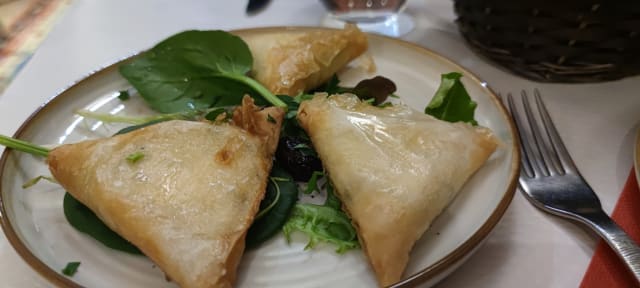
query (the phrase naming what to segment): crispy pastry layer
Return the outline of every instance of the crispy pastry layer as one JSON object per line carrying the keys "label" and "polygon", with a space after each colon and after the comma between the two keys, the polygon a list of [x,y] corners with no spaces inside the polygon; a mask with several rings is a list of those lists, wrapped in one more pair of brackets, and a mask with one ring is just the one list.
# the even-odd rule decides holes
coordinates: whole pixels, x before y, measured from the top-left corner
{"label": "crispy pastry layer", "polygon": [[[150,126],[122,135],[61,146],[53,150],[48,157],[49,166],[53,175],[67,191],[97,214],[108,226],[136,246],[165,272],[169,278],[183,287],[231,287],[235,280],[237,267],[244,249],[244,239],[263,198],[275,148],[284,111],[278,108],[258,109],[250,98],[245,98],[243,105],[235,114],[233,123],[217,124],[186,121],[169,121]],[[132,153],[142,153],[143,158],[135,162],[126,159]],[[268,121],[266,113],[277,122]]]}
{"label": "crispy pastry layer", "polygon": [[351,61],[366,51],[368,44],[366,34],[362,33],[355,25],[347,25],[344,30],[337,31],[333,30],[319,30],[308,32],[302,32],[294,30],[285,30],[280,33],[254,34],[243,36],[243,40],[248,44],[254,57],[254,68],[251,75],[268,88],[272,93],[294,96],[300,93],[314,88],[327,81],[337,72],[344,67]]}
{"label": "crispy pastry layer", "polygon": [[488,129],[461,123],[448,123],[402,106],[380,108],[361,102],[352,94],[334,95],[318,94],[311,100],[302,102],[298,114],[298,120],[309,135],[326,169],[346,212],[350,215],[364,250],[375,272],[380,285],[386,286],[399,281],[408,262],[410,252],[414,244],[429,227],[433,220],[451,201],[470,176],[480,167],[496,148],[497,140]]}

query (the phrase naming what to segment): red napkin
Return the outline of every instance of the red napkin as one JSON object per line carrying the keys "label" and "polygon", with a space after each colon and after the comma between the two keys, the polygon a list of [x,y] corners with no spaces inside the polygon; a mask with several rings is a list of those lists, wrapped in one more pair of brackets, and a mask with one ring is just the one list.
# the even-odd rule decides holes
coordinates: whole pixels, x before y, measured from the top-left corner
{"label": "red napkin", "polygon": [[[600,241],[597,247],[581,283],[580,288],[603,287],[636,287],[636,281],[634,277],[627,269],[623,263],[604,241]],[[631,238],[640,243],[640,193],[634,169],[632,169],[612,215],[613,220],[627,232]]]}

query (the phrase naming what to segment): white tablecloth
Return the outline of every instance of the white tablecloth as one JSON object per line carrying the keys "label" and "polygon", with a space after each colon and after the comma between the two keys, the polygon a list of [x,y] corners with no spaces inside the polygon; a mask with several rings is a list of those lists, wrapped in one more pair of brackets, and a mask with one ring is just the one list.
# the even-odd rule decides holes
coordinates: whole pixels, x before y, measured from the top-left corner
{"label": "white tablecloth", "polygon": [[[102,1],[74,0],[73,4],[19,75],[0,98],[0,134],[11,135],[28,116],[47,99],[93,70],[150,46],[169,35],[185,29],[229,29],[265,26],[299,25],[314,26],[319,24],[325,12],[319,1],[303,0],[275,0],[263,13],[250,17],[244,14],[245,1],[203,0],[199,1],[143,0],[112,0]],[[605,210],[611,212],[632,165],[633,139],[640,122],[640,77],[599,84],[540,84],[514,76],[490,64],[467,47],[456,29],[452,1],[442,0],[409,1],[407,12],[416,19],[416,28],[403,38],[434,50],[452,59],[481,77],[498,92],[540,89],[559,130],[582,173],[599,195]],[[566,221],[537,211],[518,192],[508,211],[484,244],[464,265],[441,283],[440,287],[576,287],[581,279],[598,240],[594,234]],[[47,287],[51,286],[19,258],[2,234],[0,238],[0,287]]]}

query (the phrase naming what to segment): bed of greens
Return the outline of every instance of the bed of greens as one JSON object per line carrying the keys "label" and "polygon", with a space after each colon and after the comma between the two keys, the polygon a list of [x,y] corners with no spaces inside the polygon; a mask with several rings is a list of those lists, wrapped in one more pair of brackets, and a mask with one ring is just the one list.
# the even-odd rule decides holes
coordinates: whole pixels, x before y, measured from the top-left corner
{"label": "bed of greens", "polygon": [[[313,91],[295,96],[275,95],[249,76],[253,62],[251,52],[242,39],[224,31],[187,31],[172,36],[119,67],[120,73],[134,88],[121,92],[119,98],[125,105],[128,98],[138,95],[158,114],[153,116],[137,117],[100,114],[88,111],[78,111],[78,115],[106,122],[121,122],[135,124],[116,133],[120,134],[160,122],[174,119],[193,120],[228,121],[233,107],[239,105],[243,96],[247,94],[254,98],[256,105],[277,106],[287,110],[266,193],[254,222],[247,234],[246,243],[248,248],[255,248],[280,232],[288,239],[296,231],[304,233],[309,237],[307,248],[312,248],[316,244],[322,242],[334,245],[337,254],[360,247],[355,229],[344,212],[309,138],[297,123],[296,114],[300,103],[311,98],[314,92],[339,93],[353,93],[366,102],[383,109],[394,104],[389,97],[397,99],[395,83],[381,76],[363,80],[353,87],[342,87],[337,76]],[[471,100],[460,79],[462,74],[455,72],[442,75],[440,86],[424,112],[439,119],[452,122],[463,121],[476,125],[474,118],[475,102]],[[111,248],[132,254],[142,254],[137,248],[111,230],[89,209],[66,192],[63,203],[64,215],[71,226]],[[0,144],[23,152],[46,157],[49,149],[0,135]],[[303,194],[314,195],[327,199],[323,204],[301,203],[298,198]],[[30,182],[28,186],[48,177],[43,176]]]}

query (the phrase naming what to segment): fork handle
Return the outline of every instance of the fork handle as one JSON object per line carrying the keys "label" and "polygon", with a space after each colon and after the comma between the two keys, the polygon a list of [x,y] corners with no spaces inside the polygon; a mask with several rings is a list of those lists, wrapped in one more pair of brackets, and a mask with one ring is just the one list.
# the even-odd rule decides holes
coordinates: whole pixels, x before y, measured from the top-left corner
{"label": "fork handle", "polygon": [[604,211],[601,210],[596,212],[583,215],[584,222],[596,231],[607,243],[624,262],[631,272],[635,275],[636,280],[640,285],[640,248],[637,243],[626,234]]}

